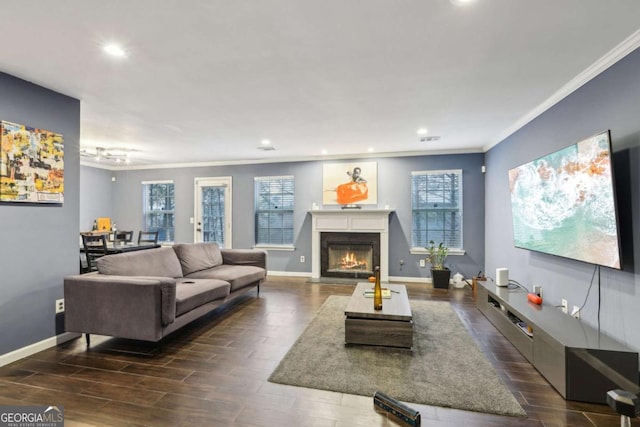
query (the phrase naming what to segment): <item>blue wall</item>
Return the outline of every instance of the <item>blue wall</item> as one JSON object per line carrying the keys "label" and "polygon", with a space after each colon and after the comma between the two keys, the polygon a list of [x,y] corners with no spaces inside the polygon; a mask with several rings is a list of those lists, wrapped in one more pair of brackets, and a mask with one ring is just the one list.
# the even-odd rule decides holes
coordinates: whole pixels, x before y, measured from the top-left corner
{"label": "blue wall", "polygon": [[[534,284],[542,285],[544,299],[551,304],[559,305],[562,298],[568,299],[570,309],[574,305],[581,306],[585,300],[594,269],[593,265],[514,248],[507,171],[514,167],[610,128],[614,155],[613,159],[621,225],[621,236],[623,248],[623,271],[602,268],[602,303],[600,315],[602,331],[627,343],[636,349],[640,348],[640,328],[636,327],[640,319],[640,273],[638,255],[634,256],[634,249],[640,247],[640,52],[637,50],[579,89],[516,133],[486,153],[486,261],[487,271],[494,274],[497,267],[509,267],[511,277],[531,289]],[[598,307],[598,289],[595,283],[582,314],[583,321],[597,327]]]}
{"label": "blue wall", "polygon": [[79,137],[80,101],[73,99],[0,72],[0,119],[40,128],[63,134],[65,155],[64,205],[30,205],[10,203],[0,203],[0,355],[5,353],[38,342],[62,332],[60,320],[56,326],[54,304],[55,300],[63,297],[63,276],[77,274],[79,267],[78,240],[79,206]]}
{"label": "blue wall", "polygon": [[[232,176],[233,198],[233,248],[251,248],[254,243],[254,176],[293,175],[295,179],[295,251],[270,251],[268,268],[272,271],[283,271],[295,273],[311,273],[311,218],[308,212],[314,202],[322,203],[322,168],[324,163],[335,163],[343,160],[316,161],[204,167],[128,170],[113,172],[118,179],[113,183],[113,218],[121,229],[139,230],[143,226],[141,181],[164,180],[174,180],[176,195],[175,232],[177,242],[193,242],[193,225],[188,221],[194,214],[194,177],[209,177]],[[425,255],[412,255],[409,251],[411,244],[411,171],[442,169],[463,169],[464,247],[467,252],[465,256],[449,256],[449,264],[452,269],[470,277],[484,266],[484,180],[481,171],[484,154],[469,154],[424,156],[366,159],[377,162],[378,174],[378,209],[388,203],[395,211],[390,218],[390,275],[405,277],[429,277],[428,268],[419,268],[418,261]],[[300,255],[305,255],[306,263],[299,263]],[[404,260],[404,266],[400,266],[400,260]]]}

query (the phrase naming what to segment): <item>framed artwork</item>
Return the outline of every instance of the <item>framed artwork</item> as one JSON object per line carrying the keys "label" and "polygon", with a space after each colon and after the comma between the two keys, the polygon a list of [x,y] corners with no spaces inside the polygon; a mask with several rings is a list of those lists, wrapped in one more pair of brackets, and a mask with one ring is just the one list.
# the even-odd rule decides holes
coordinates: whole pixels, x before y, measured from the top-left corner
{"label": "framed artwork", "polygon": [[355,161],[357,162],[323,164],[323,205],[345,205],[356,204],[377,205],[377,163],[373,162]]}
{"label": "framed artwork", "polygon": [[4,121],[0,121],[0,202],[54,203],[61,204],[64,200],[64,159],[63,136],[53,132]]}

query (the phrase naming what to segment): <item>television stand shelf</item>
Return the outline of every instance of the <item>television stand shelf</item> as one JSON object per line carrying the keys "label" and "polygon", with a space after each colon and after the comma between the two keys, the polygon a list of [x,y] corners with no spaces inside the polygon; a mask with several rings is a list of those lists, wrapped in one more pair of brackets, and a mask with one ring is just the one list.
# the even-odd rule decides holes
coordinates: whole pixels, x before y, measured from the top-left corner
{"label": "television stand shelf", "polygon": [[619,342],[599,332],[590,326],[564,313],[556,307],[547,304],[537,305],[527,301],[527,295],[522,289],[516,288],[497,287],[494,283],[478,282],[476,306],[488,319],[549,382],[565,399],[596,403],[606,403],[606,394],[610,389],[623,388],[620,383],[626,380],[637,385],[639,377],[638,352]]}

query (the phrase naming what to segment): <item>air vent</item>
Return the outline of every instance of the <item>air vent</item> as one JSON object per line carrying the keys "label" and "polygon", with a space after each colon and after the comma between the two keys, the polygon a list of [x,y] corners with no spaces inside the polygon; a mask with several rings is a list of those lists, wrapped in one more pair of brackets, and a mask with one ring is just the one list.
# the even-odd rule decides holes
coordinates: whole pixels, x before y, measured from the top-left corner
{"label": "air vent", "polygon": [[274,151],[276,148],[272,146],[268,145],[264,145],[262,146],[258,146],[257,149],[264,151]]}
{"label": "air vent", "polygon": [[420,142],[431,142],[438,141],[440,138],[440,136],[422,136],[424,137],[420,137]]}

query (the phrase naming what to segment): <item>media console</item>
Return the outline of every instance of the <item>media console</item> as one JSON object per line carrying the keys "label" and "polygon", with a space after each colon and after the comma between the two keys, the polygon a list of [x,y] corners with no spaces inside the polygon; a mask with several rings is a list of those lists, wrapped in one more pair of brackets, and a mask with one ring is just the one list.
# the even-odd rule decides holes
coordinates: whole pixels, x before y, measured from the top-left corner
{"label": "media console", "polygon": [[628,381],[637,386],[639,377],[638,352],[619,342],[599,332],[592,327],[564,313],[556,307],[547,304],[537,305],[528,301],[527,294],[520,288],[512,289],[497,286],[493,283],[478,281],[476,306],[490,321],[551,384],[565,399],[596,403],[606,403],[607,392],[612,389],[625,388],[621,385]]}

